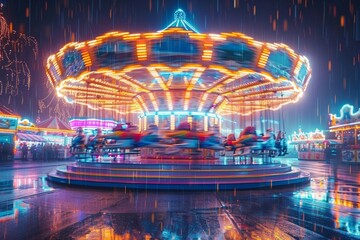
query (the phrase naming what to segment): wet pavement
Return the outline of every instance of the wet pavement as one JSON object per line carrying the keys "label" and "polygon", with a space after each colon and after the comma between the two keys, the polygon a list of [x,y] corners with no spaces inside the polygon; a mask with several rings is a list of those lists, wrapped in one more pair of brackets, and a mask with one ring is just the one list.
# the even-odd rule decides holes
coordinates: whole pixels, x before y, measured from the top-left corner
{"label": "wet pavement", "polygon": [[46,173],[69,162],[30,162],[0,163],[0,239],[14,240],[19,239],[360,239],[360,208],[359,197],[360,165],[341,164],[320,162],[301,161],[281,157],[281,161],[298,166],[312,174],[311,183],[304,185],[270,189],[213,192],[205,191],[190,192],[138,191],[127,189],[104,189],[72,187],[48,183],[45,178]]}

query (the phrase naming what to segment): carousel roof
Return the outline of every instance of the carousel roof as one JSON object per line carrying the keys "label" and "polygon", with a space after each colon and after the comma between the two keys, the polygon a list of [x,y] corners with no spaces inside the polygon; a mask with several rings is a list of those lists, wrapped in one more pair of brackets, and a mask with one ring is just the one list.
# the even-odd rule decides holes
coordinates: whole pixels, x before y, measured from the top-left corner
{"label": "carousel roof", "polygon": [[66,45],[57,53],[48,58],[46,69],[47,76],[60,97],[71,103],[85,104],[94,109],[109,109],[122,112],[190,111],[214,113],[218,114],[237,113],[245,115],[255,111],[270,109],[277,109],[285,104],[297,101],[303,94],[311,76],[310,64],[306,57],[298,55],[290,48],[284,44],[259,42],[241,33],[199,34],[194,29],[186,27],[185,15],[175,13],[175,20],[169,27],[159,32],[147,33],[109,32],[90,41],[70,43]]}

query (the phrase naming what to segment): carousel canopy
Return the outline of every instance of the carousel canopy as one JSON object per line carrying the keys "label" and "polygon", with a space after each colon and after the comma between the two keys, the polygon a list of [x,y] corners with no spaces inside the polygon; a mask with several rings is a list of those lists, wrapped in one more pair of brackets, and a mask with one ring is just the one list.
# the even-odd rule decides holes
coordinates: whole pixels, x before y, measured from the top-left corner
{"label": "carousel canopy", "polygon": [[185,14],[179,12],[174,15],[174,22],[162,31],[147,33],[110,32],[86,42],[75,42],[67,44],[57,53],[48,58],[46,68],[48,78],[58,95],[70,103],[76,103],[86,105],[93,109],[110,109],[121,113],[134,112],[145,113],[163,111],[178,111],[201,112],[220,114],[236,113],[245,115],[255,111],[277,109],[285,104],[297,101],[303,94],[311,76],[311,71],[308,59],[297,54],[285,44],[260,42],[242,33],[201,34],[196,32],[185,20]]}

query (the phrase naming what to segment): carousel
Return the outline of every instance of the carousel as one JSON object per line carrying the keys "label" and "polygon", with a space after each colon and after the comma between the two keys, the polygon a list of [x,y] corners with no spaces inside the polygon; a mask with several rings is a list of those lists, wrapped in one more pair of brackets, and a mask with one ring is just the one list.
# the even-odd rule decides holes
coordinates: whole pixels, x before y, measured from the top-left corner
{"label": "carousel", "polygon": [[[79,128],[73,144],[75,155],[84,154],[84,157],[65,167],[57,169],[48,174],[48,179],[55,182],[76,185],[149,189],[184,189],[188,190],[203,189],[238,189],[277,186],[307,182],[310,176],[299,169],[271,160],[276,151],[274,134],[270,130],[263,136],[259,136],[254,126],[245,127],[240,135],[224,141],[221,137],[225,118],[232,116],[246,116],[261,111],[274,111],[289,103],[294,103],[302,97],[311,76],[311,70],[307,58],[297,54],[285,44],[259,42],[241,33],[202,34],[198,32],[187,20],[184,12],[180,9],[174,13],[174,21],[165,29],[151,33],[110,32],[89,41],[69,43],[58,52],[48,58],[46,69],[47,77],[59,96],[71,104],[80,104],[89,108],[121,114],[127,120],[115,126],[112,133],[104,134],[100,131],[91,139],[96,142],[90,151],[86,151],[88,145],[83,129]],[[231,156],[220,154],[231,148]]]}

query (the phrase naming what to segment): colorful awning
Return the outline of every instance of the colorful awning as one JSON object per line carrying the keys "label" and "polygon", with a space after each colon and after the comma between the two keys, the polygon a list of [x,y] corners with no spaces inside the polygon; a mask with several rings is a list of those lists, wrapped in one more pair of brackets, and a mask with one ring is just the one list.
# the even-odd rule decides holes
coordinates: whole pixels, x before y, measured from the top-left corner
{"label": "colorful awning", "polygon": [[40,142],[47,142],[47,140],[41,136],[33,134],[21,133],[17,133],[16,136],[17,136],[19,140],[23,141]]}

